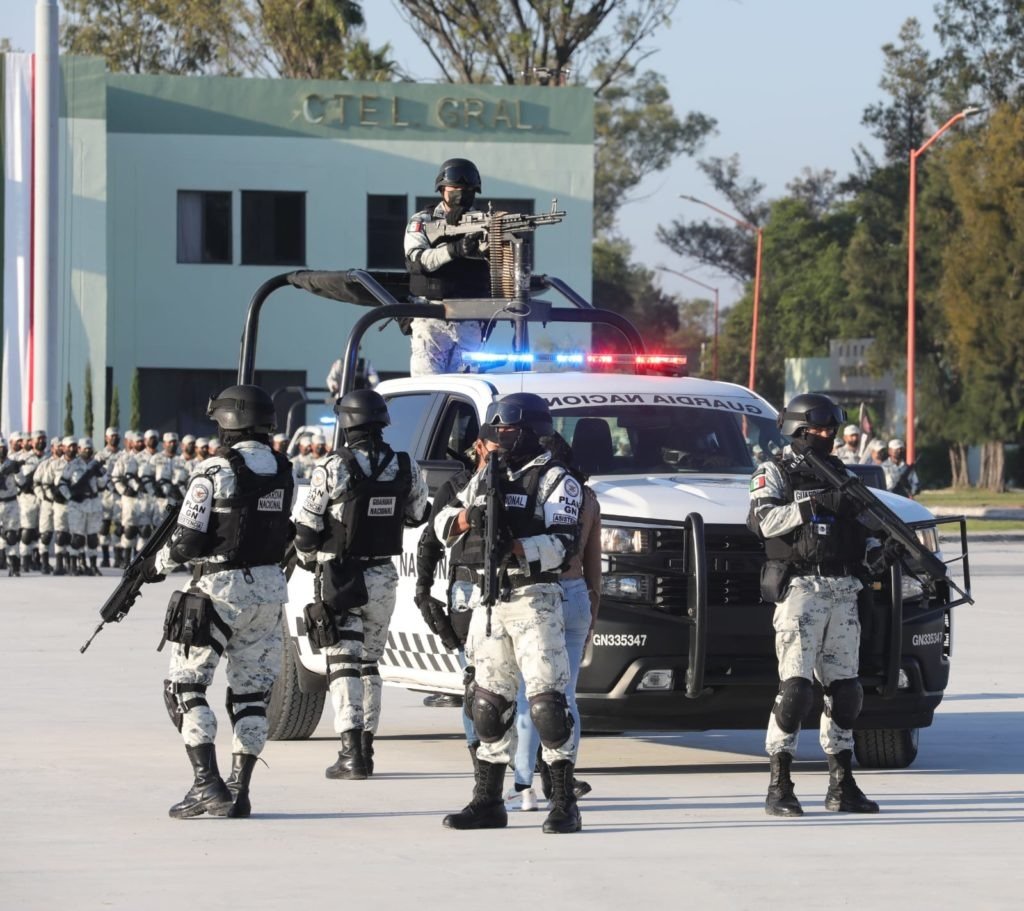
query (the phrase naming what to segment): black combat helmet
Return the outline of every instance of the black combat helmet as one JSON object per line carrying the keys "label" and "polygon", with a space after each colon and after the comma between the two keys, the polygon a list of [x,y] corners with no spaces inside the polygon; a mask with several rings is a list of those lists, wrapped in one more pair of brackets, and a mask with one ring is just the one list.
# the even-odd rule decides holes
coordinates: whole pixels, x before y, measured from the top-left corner
{"label": "black combat helmet", "polygon": [[520,425],[529,427],[539,437],[549,435],[553,432],[553,425],[549,407],[546,401],[536,394],[522,392],[511,394],[493,402],[488,406],[485,417],[485,423],[494,426],[511,426]]}
{"label": "black combat helmet", "polygon": [[463,158],[452,158],[442,163],[435,181],[435,188],[438,192],[445,186],[459,187],[481,193],[482,183],[479,171],[473,162]]}
{"label": "black combat helmet", "polygon": [[226,389],[218,396],[210,398],[206,414],[219,425],[222,430],[254,430],[258,432],[272,432],[276,423],[276,414],[273,402],[268,393],[257,385],[234,385]]}
{"label": "black combat helmet", "polygon": [[824,428],[830,430],[833,436],[840,426],[846,419],[845,411],[826,395],[813,393],[806,393],[795,396],[778,416],[777,423],[782,434],[792,439],[801,431],[809,427]]}
{"label": "black combat helmet", "polygon": [[375,424],[382,427],[390,425],[390,419],[386,403],[382,396],[372,389],[359,389],[349,392],[335,403],[334,410],[338,417],[338,424],[342,430],[351,430],[363,426]]}

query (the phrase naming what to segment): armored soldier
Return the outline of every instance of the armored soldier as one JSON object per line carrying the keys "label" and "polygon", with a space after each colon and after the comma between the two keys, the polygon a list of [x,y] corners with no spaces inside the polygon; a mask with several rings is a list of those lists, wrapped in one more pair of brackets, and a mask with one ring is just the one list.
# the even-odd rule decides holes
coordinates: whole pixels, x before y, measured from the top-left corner
{"label": "armored soldier", "polygon": [[312,436],[309,434],[302,434],[297,442],[298,452],[291,460],[294,467],[294,472],[297,479],[309,479],[313,470],[315,460],[312,454]]}
{"label": "armored soldier", "polygon": [[56,566],[54,575],[81,575],[81,558],[85,545],[85,496],[82,488],[87,466],[78,456],[79,446],[74,436],[65,436],[61,442],[63,454],[50,469],[51,483],[53,490],[53,514]]}
{"label": "armored soldier", "polygon": [[[280,566],[291,534],[288,513],[294,486],[290,463],[268,446],[276,415],[270,396],[258,386],[236,384],[210,400],[206,414],[220,425],[224,447],[193,473],[169,543],[143,565],[144,579],[156,582],[175,566],[191,561],[196,567],[186,609],[196,618],[192,644],[175,640],[164,697],[172,721],[181,733],[194,773],[193,787],[168,811],[172,818],[189,818],[205,814],[245,818],[251,814],[250,785],[252,773],[267,738],[266,709],[282,658],[281,608],[287,597],[285,575]],[[233,726],[232,771],[226,782],[221,778],[215,755],[216,718],[205,696],[222,655],[227,657],[228,711]]]}
{"label": "armored soldier", "polygon": [[82,564],[83,574],[97,576],[101,575],[97,562],[99,555],[100,533],[104,520],[104,509],[101,496],[108,482],[104,463],[95,458],[94,446],[91,438],[84,437],[78,440],[79,457],[86,466],[86,475],[83,482],[79,482],[79,490],[75,495],[80,497],[84,507],[85,521],[84,531],[85,539],[85,553]]}
{"label": "armored soldier", "polygon": [[861,792],[852,775],[853,725],[862,707],[863,693],[858,677],[860,630],[857,600],[865,567],[872,575],[886,569],[887,553],[858,520],[859,507],[839,491],[825,487],[805,465],[801,455],[809,450],[843,465],[831,456],[835,434],[845,414],[829,397],[815,393],[796,396],[778,417],[780,432],[792,442],[783,449],[782,460],[761,463],[751,475],[749,525],[765,542],[766,561],[761,577],[761,598],[776,605],[774,618],[780,685],[768,723],[766,749],[770,758],[771,776],[765,811],[772,816],[795,817],[803,813],[789,772],[802,721],[814,702],[813,681],[816,677],[824,688],[824,708],[820,723],[820,743],[827,756],[830,776],[824,807],[833,812],[876,813],[880,807]]}
{"label": "armored soldier", "polygon": [[[410,275],[410,291],[413,295],[431,300],[490,297],[490,267],[481,245],[482,235],[461,235],[457,241],[439,240],[432,245],[425,232],[425,226],[435,221],[444,220],[453,225],[458,224],[464,214],[473,210],[476,195],[483,185],[477,168],[469,159],[448,159],[442,164],[435,181],[435,189],[442,197],[437,206],[416,213],[409,222],[404,241],[406,267]],[[481,325],[476,321],[449,323],[440,320],[414,319],[412,323],[410,369],[411,376],[465,371],[463,352],[479,350],[481,342]]]}
{"label": "armored soldier", "polygon": [[182,457],[177,454],[178,435],[172,431],[164,434],[162,440],[163,450],[152,456],[152,462],[154,470],[154,482],[156,490],[156,509],[155,524],[159,524],[168,508],[180,503],[183,499],[189,475]]}
{"label": "armored soldier", "polygon": [[326,438],[322,432],[316,432],[311,435],[310,440],[311,445],[310,452],[311,457],[314,463],[323,458],[327,453],[327,447]]}
{"label": "armored soldier", "polygon": [[[503,504],[499,537],[504,543],[494,557],[500,561],[498,599],[492,608],[475,607],[469,629],[469,648],[475,667],[475,685],[468,694],[474,723],[479,739],[473,799],[461,812],[444,817],[444,826],[456,829],[498,828],[508,825],[502,790],[504,774],[514,749],[515,699],[521,673],[525,685],[532,718],[541,738],[543,759],[550,767],[552,783],[551,809],[542,829],[547,833],[571,833],[582,829],[574,788],[575,738],[565,693],[571,675],[565,641],[559,573],[577,552],[582,491],[580,483],[543,446],[539,439],[554,432],[548,405],[538,395],[516,392],[489,405],[484,422],[495,431],[499,443],[487,442],[487,459],[501,458],[499,502]],[[479,572],[485,566],[486,472],[476,474],[450,504],[439,512],[434,524],[438,537],[452,548],[452,559]]]}
{"label": "armored soldier", "polygon": [[914,497],[920,492],[920,483],[914,467],[905,461],[905,445],[902,439],[893,439],[888,442],[888,458],[883,464],[883,468],[886,474],[886,481],[887,489],[899,495],[906,497]]}
{"label": "armored soldier", "polygon": [[843,440],[842,444],[837,444],[833,454],[845,464],[856,464],[860,462],[862,454],[860,446],[861,440],[861,433],[860,428],[853,424],[848,424],[843,431]]}
{"label": "armored soldier", "polygon": [[50,441],[50,452],[48,457],[41,459],[33,474],[32,483],[39,507],[38,520],[39,535],[36,556],[36,568],[47,574],[51,572],[49,560],[51,544],[55,543],[55,512],[54,508],[56,499],[55,480],[60,469],[63,452],[63,445],[61,439],[55,438]]}
{"label": "armored soldier", "polygon": [[[119,498],[121,507],[120,524],[122,531],[120,542],[122,552],[121,557],[125,566],[131,562],[140,534],[141,523],[146,520],[148,513],[144,499],[145,495],[139,476],[139,463],[137,449],[143,448],[143,443],[136,431],[128,430],[125,434],[125,448],[116,458],[110,474],[111,483]],[[143,500],[140,504],[140,496]]]}
{"label": "armored soldier", "polygon": [[31,435],[31,446],[24,447],[21,456],[21,470],[15,476],[18,487],[19,521],[21,532],[21,538],[19,549],[21,568],[26,571],[36,568],[34,561],[40,560],[38,568],[47,572],[52,571],[47,561],[44,567],[39,554],[39,519],[40,509],[34,486],[34,474],[41,460],[46,457],[47,441],[45,432],[37,431]]}
{"label": "armored soldier", "polygon": [[9,458],[8,453],[7,441],[0,435],[0,539],[0,556],[4,560],[0,565],[0,569],[7,567],[9,576],[20,576],[20,557],[18,553],[18,546],[20,534],[20,512],[17,499],[18,489],[16,477],[21,468],[21,461]]}
{"label": "armored soldier", "polygon": [[104,468],[100,481],[101,522],[99,532],[99,543],[102,553],[101,567],[111,567],[110,555],[112,545],[114,552],[114,566],[119,567],[123,565],[120,539],[123,532],[121,521],[120,500],[109,478],[119,452],[120,434],[117,427],[110,426],[105,429],[105,445],[96,455],[96,459]]}
{"label": "armored soldier", "polygon": [[195,459],[191,467],[193,471],[201,464],[201,462],[208,458],[210,454],[209,439],[205,437],[197,437],[195,441]]}
{"label": "armored soldier", "polygon": [[342,742],[337,761],[325,771],[327,778],[361,780],[373,773],[373,738],[380,718],[381,680],[377,663],[383,652],[395,604],[398,575],[391,557],[402,552],[403,527],[422,524],[428,510],[428,491],[415,461],[405,452],[394,452],[383,439],[383,429],[391,422],[385,401],[377,392],[365,389],[350,392],[336,402],[335,411],[346,443],[313,468],[308,493],[295,515],[297,551],[304,564],[314,569],[330,631],[323,641],[336,728]]}

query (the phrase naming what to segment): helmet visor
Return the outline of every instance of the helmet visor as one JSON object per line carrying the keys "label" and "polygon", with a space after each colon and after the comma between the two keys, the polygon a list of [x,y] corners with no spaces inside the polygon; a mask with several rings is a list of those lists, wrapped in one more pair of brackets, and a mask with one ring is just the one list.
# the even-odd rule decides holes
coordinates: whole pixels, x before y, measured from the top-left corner
{"label": "helmet visor", "polygon": [[824,405],[818,405],[805,412],[788,412],[789,417],[798,418],[810,425],[829,428],[836,428],[846,420],[846,412],[837,405],[828,406]]}
{"label": "helmet visor", "polygon": [[522,423],[526,418],[526,412],[520,404],[513,402],[499,402],[490,404],[486,422],[491,425],[513,425]]}
{"label": "helmet visor", "polygon": [[463,164],[445,166],[438,175],[437,182],[438,186],[452,186],[475,187],[477,180],[477,175],[473,173]]}

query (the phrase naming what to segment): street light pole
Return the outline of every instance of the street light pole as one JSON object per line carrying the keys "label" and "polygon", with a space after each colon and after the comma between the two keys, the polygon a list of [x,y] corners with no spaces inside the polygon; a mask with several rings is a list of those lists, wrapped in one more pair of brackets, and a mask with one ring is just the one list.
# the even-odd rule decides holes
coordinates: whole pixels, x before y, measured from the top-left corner
{"label": "street light pole", "polygon": [[761,273],[763,238],[763,229],[718,208],[704,201],[690,195],[680,194],[680,198],[705,206],[720,215],[732,221],[744,229],[754,232],[756,236],[755,272],[754,283],[752,324],[751,331],[751,343],[749,361],[748,388],[754,391],[756,375],[756,360],[761,280]]}
{"label": "street light pole", "polygon": [[915,364],[916,342],[916,207],[917,159],[941,136],[956,123],[982,111],[977,107],[967,107],[952,117],[944,124],[920,147],[910,151],[908,218],[907,341],[907,373],[906,396],[907,403],[906,432],[906,459],[909,464],[915,463]]}
{"label": "street light pole", "polygon": [[714,304],[713,319],[714,320],[712,366],[713,379],[717,380],[719,364],[718,355],[719,331],[719,289],[702,282],[685,273],[663,266],[657,266],[659,270],[670,273],[694,283],[714,293]]}

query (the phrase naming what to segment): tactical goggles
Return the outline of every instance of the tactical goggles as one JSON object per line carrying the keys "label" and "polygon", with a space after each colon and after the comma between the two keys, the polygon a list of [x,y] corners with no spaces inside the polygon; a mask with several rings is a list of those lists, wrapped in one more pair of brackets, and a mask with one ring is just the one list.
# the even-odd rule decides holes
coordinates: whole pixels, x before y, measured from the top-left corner
{"label": "tactical goggles", "polygon": [[837,405],[828,406],[820,405],[812,408],[805,412],[787,412],[786,417],[801,420],[810,425],[828,428],[837,427],[847,419],[845,410]]}
{"label": "tactical goggles", "polygon": [[460,165],[445,167],[440,174],[437,182],[439,186],[458,186],[469,188],[476,186],[472,175],[467,170],[465,166]]}

